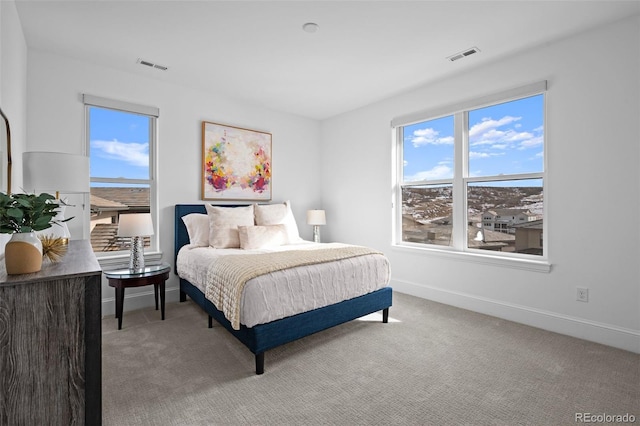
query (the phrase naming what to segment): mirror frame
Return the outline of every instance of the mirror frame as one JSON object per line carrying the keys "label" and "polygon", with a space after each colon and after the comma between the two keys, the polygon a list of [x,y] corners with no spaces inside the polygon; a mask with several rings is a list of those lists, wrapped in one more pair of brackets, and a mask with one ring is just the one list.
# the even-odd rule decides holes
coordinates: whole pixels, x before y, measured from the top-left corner
{"label": "mirror frame", "polygon": [[7,179],[6,192],[8,195],[11,194],[11,173],[12,169],[11,146],[11,135],[9,122],[7,117],[4,113],[0,107],[0,114],[4,120],[6,129],[7,143],[6,141],[7,159]]}

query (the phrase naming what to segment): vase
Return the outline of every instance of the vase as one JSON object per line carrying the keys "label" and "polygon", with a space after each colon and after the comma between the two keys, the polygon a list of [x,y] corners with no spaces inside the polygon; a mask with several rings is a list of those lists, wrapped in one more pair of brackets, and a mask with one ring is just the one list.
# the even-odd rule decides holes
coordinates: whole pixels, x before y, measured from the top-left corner
{"label": "vase", "polygon": [[27,233],[14,233],[11,238],[7,243],[5,247],[5,263],[7,274],[21,274],[37,272],[41,270],[42,264],[42,244],[34,231]]}

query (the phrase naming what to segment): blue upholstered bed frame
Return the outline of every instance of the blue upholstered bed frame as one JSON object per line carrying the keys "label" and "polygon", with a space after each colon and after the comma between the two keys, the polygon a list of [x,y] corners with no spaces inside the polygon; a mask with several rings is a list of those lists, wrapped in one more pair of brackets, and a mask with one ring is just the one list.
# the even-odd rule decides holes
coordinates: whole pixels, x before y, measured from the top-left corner
{"label": "blue upholstered bed frame", "polygon": [[[212,319],[216,320],[246,346],[255,356],[256,374],[262,374],[264,370],[264,352],[278,346],[377,311],[383,310],[383,322],[388,322],[388,311],[392,303],[392,290],[389,286],[365,295],[307,312],[249,328],[242,325],[240,330],[234,330],[222,312],[215,307],[204,295],[199,289],[186,280],[180,278],[180,301],[185,302],[187,295],[209,315],[209,327],[212,327]],[[175,208],[175,247],[174,262],[181,247],[189,243],[189,238],[182,217],[191,213],[207,213],[203,204],[177,204]]]}

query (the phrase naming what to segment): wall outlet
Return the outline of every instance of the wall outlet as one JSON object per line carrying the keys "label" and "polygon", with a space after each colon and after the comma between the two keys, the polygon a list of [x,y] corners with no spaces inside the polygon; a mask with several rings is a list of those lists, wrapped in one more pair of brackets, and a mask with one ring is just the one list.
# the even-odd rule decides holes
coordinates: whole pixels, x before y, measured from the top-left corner
{"label": "wall outlet", "polygon": [[589,300],[589,289],[587,288],[582,288],[578,287],[577,290],[577,301],[586,302],[590,301]]}

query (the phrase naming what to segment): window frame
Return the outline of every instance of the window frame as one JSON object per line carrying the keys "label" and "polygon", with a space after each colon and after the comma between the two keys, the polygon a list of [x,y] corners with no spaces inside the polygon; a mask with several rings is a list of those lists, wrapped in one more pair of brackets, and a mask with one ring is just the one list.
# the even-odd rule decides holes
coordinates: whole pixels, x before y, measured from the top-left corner
{"label": "window frame", "polygon": [[[161,256],[159,249],[160,243],[158,219],[158,204],[157,175],[156,171],[157,165],[158,129],[159,108],[148,106],[90,95],[83,94],[85,133],[85,143],[86,155],[90,157],[90,146],[91,116],[90,111],[92,107],[114,110],[127,113],[141,115],[149,118],[149,179],[143,179],[90,177],[90,183],[97,182],[101,183],[142,184],[149,186],[149,206],[154,228],[154,235],[150,236],[150,246],[144,250],[145,259],[151,261],[160,260]],[[129,250],[120,250],[108,252],[94,252],[102,265],[107,264],[118,265],[122,258],[128,258]],[[90,228],[91,221],[89,217],[87,228]]]}
{"label": "window frame", "polygon": [[[393,181],[392,208],[393,212],[392,241],[392,249],[415,253],[422,253],[455,259],[543,272],[549,272],[551,268],[549,258],[548,237],[543,237],[543,256],[503,252],[496,252],[468,247],[466,226],[468,213],[467,198],[467,188],[470,183],[522,180],[527,179],[543,179],[543,235],[548,232],[548,220],[547,139],[546,118],[547,82],[543,80],[497,93],[430,110],[416,112],[394,118],[391,123],[393,150]],[[469,120],[469,111],[533,96],[543,94],[543,122],[545,126],[543,146],[543,168],[542,172],[469,177],[469,142],[468,138]],[[454,115],[454,174],[453,179],[405,182],[403,174],[404,151],[403,128],[409,125],[433,120]],[[402,188],[439,184],[452,184],[452,245],[448,246],[402,241]]]}

